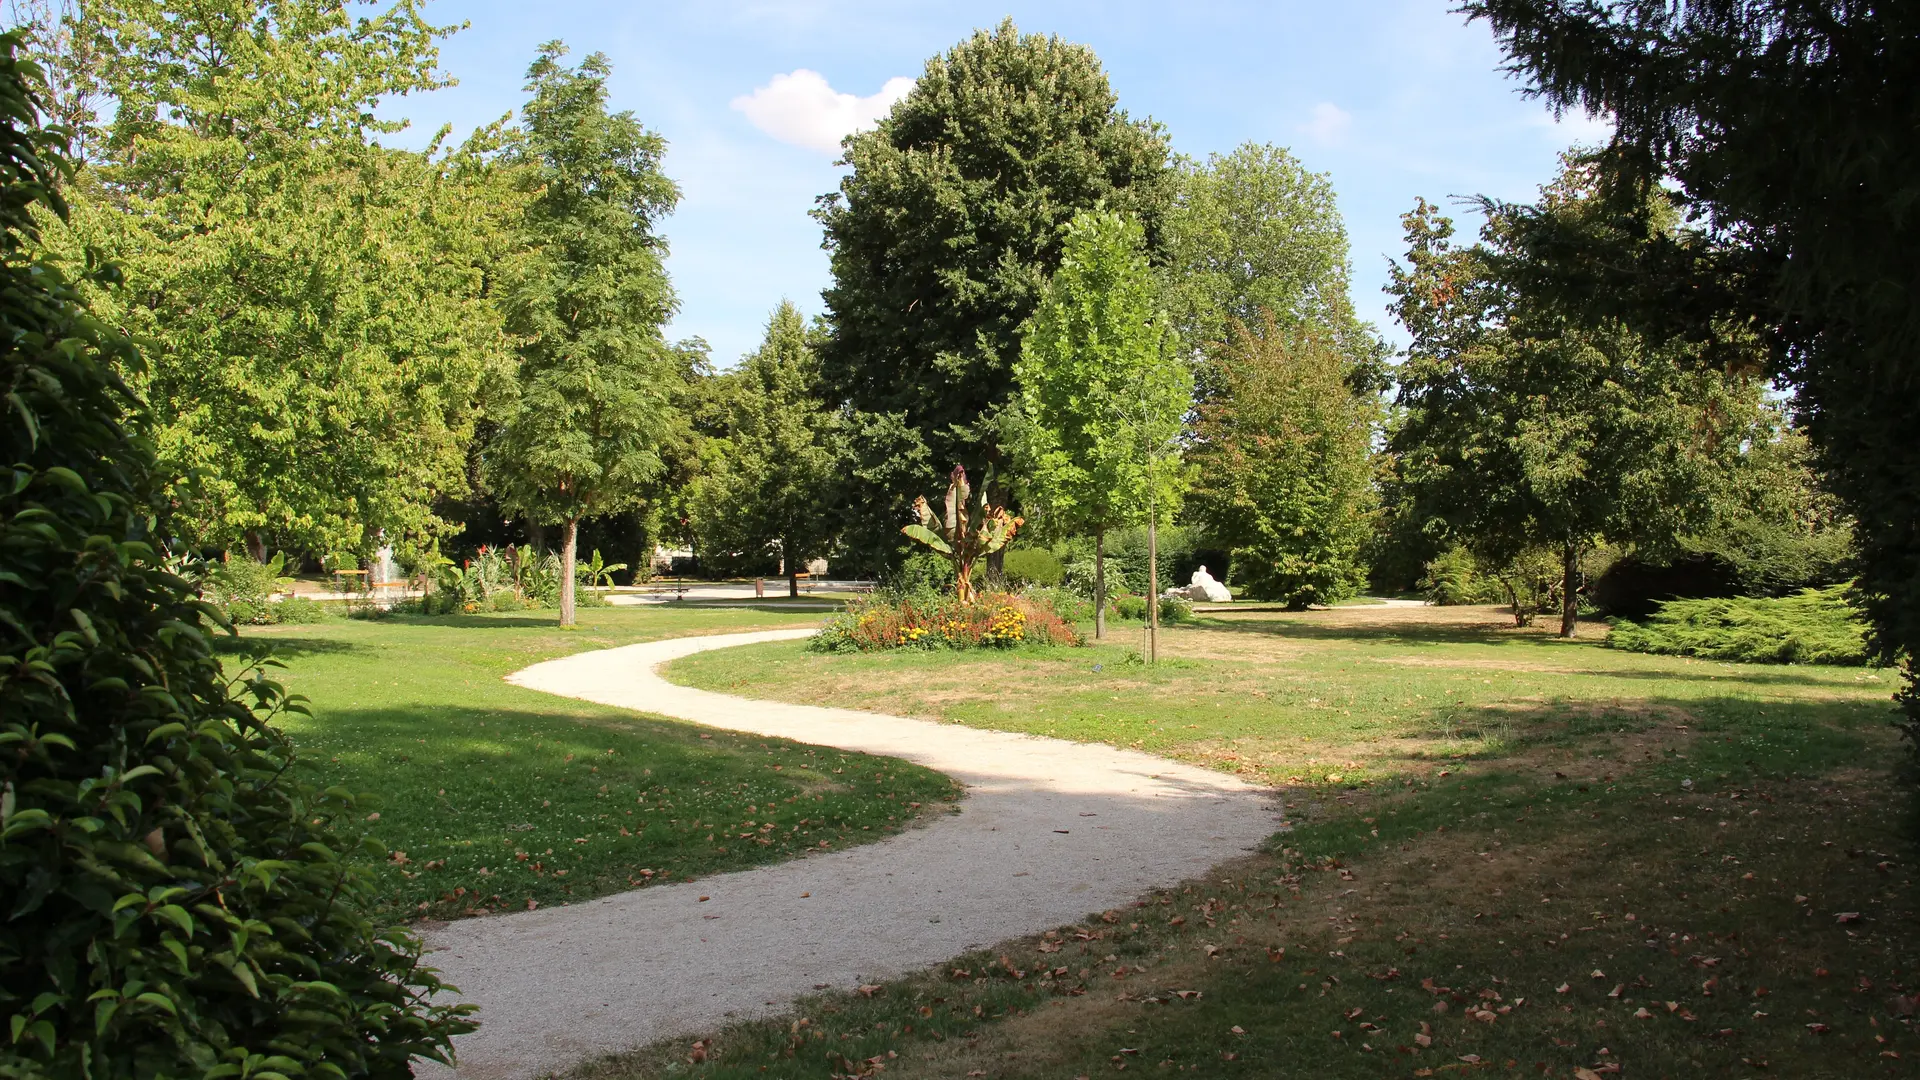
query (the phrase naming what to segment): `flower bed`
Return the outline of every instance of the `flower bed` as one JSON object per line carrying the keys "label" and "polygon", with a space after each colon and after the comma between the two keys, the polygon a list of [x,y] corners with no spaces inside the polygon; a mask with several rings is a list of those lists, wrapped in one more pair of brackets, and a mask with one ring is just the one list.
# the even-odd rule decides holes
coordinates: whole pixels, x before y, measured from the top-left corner
{"label": "flower bed", "polygon": [[1082,642],[1075,630],[1048,604],[1031,598],[1008,593],[985,593],[963,602],[952,597],[899,599],[875,596],[851,603],[846,612],[832,616],[808,644],[813,651],[850,652],[903,648],[936,649],[1008,648],[1025,644],[1078,646]]}

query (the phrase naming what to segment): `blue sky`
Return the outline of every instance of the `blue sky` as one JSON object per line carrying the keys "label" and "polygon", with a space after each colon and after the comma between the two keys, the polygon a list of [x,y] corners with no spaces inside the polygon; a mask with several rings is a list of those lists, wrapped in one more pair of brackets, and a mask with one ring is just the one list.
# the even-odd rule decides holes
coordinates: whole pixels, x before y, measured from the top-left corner
{"label": "blue sky", "polygon": [[436,0],[425,11],[434,23],[471,23],[443,44],[443,66],[459,86],[394,103],[387,112],[412,119],[418,140],[448,122],[461,134],[520,106],[524,72],[538,42],[559,38],[581,56],[597,49],[611,57],[613,101],[669,140],[666,168],[683,188],[683,202],[664,228],[672,248],[668,266],[682,305],[669,336],[703,336],[723,367],[756,345],[768,313],[784,296],[817,313],[828,267],[809,208],[839,182],[832,137],[877,110],[934,56],[978,28],[1010,15],[1023,31],[1051,33],[1094,47],[1128,113],[1164,123],[1177,151],[1200,157],[1251,140],[1288,146],[1310,168],[1331,176],[1353,245],[1355,307],[1392,341],[1402,337],[1383,311],[1386,258],[1400,253],[1399,217],[1419,195],[1438,201],[1477,194],[1524,199],[1551,176],[1560,150],[1603,137],[1604,127],[1580,117],[1558,123],[1499,69],[1502,60],[1484,25],[1467,26],[1445,0],[1158,4],[1117,2],[885,3],[857,0],[617,4],[550,0],[541,4]]}

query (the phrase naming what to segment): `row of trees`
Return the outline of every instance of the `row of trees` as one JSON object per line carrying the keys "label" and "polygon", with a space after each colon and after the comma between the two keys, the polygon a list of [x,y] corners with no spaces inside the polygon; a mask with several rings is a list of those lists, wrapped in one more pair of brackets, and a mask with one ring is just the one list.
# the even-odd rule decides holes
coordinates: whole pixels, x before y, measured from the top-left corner
{"label": "row of trees", "polygon": [[[582,521],[624,519],[642,567],[659,539],[692,545],[715,568],[755,569],[777,556],[791,574],[819,556],[864,573],[898,561],[910,502],[961,464],[1030,522],[1028,537],[1090,536],[1097,566],[1109,530],[1181,519],[1229,556],[1237,589],[1299,606],[1340,600],[1366,581],[1401,589],[1450,547],[1464,549],[1524,615],[1551,599],[1570,633],[1594,550],[1633,551],[1652,562],[1709,550],[1724,563],[1769,563],[1772,585],[1796,584],[1795,550],[1844,550],[1845,524],[1814,482],[1789,405],[1769,385],[1766,335],[1734,320],[1679,337],[1612,310],[1613,294],[1553,285],[1565,252],[1583,244],[1644,265],[1691,235],[1674,195],[1652,188],[1622,206],[1605,159],[1575,159],[1534,205],[1488,205],[1479,243],[1456,245],[1450,222],[1424,202],[1407,219],[1409,253],[1389,289],[1412,346],[1399,366],[1349,305],[1347,244],[1330,184],[1279,148],[1251,145],[1198,162],[1171,155],[1163,129],[1122,110],[1091,50],[1001,24],[930,60],[912,92],[876,128],[847,139],[845,181],[817,209],[834,270],[823,317],[810,326],[790,303],[774,311],[759,350],[718,372],[699,341],[668,345],[659,329],[675,308],[658,227],[677,199],[658,137],[607,105],[604,58],[567,68],[560,45],[540,51],[520,118],[418,153],[381,146],[380,101],[438,85],[434,29],[407,4],[358,21],[328,0],[229,1],[188,11],[137,2],[88,6],[47,34],[84,164],[69,185],[75,224],[55,237],[76,265],[94,248],[125,263],[133,287],[92,298],[116,320],[166,347],[130,379],[147,398],[181,533],[203,547],[358,554],[383,541],[423,558],[477,519],[515,519],[537,544],[550,526],[570,556]],[[111,122],[94,122],[92,100],[114,101]]]}
{"label": "row of trees", "polygon": [[[418,564],[463,526],[446,509],[479,488],[499,511],[557,529],[569,564],[579,521],[639,505],[657,476],[673,362],[659,329],[675,310],[658,226],[679,195],[660,167],[665,143],[627,113],[608,110],[604,56],[567,67],[562,44],[543,45],[528,72],[526,109],[454,145],[444,129],[423,152],[382,145],[402,125],[377,118],[389,99],[448,85],[437,66],[437,43],[451,31],[426,24],[412,2],[365,15],[335,0],[232,0],[190,5],[128,0],[29,12],[77,168],[63,187],[73,215],[48,240],[71,266],[103,257],[123,267],[128,287],[91,290],[93,307],[150,346],[146,365],[122,373],[152,411],[150,429],[181,541],[199,549],[242,550],[261,560],[272,547],[353,564],[384,544]],[[563,575],[562,621],[572,621],[572,573]]]}

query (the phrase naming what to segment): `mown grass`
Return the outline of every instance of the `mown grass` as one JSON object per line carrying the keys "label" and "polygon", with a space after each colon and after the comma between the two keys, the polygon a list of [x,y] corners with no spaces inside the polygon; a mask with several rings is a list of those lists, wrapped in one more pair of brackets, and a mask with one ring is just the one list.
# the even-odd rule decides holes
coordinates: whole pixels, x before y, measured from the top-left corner
{"label": "mown grass", "polygon": [[917,765],[775,739],[760,739],[557,697],[506,684],[502,677],[529,664],[570,653],[670,636],[806,625],[818,615],[664,607],[583,609],[579,630],[561,632],[551,618],[520,614],[330,622],[246,630],[243,638],[273,643],[288,667],[281,675],[291,691],[311,699],[312,716],[283,718],[309,779],[362,796],[371,834],[394,853],[380,868],[385,917],[446,917],[580,900],[658,881],[681,880],[879,838],[956,795],[950,780]]}
{"label": "mown grass", "polygon": [[1436,769],[1451,760],[1513,750],[1548,739],[1631,729],[1680,713],[1711,723],[1816,701],[1841,728],[1882,725],[1894,683],[1886,672],[1853,668],[1755,666],[1621,652],[1596,646],[1606,628],[1590,623],[1570,642],[1538,629],[1518,631],[1494,608],[1352,608],[1301,614],[1270,611],[1208,616],[1199,626],[1163,629],[1160,664],[1148,668],[1137,661],[1138,631],[1110,634],[1108,644],[1081,649],[831,655],[809,653],[796,641],[705,653],[678,661],[667,670],[676,681],[748,696],[855,707],[1134,748],[1232,771],[1271,783],[1349,783]]}
{"label": "mown grass", "polygon": [[[1854,671],[1688,664],[1455,621],[1457,613],[1381,613],[1360,622],[1330,612],[1247,629],[1215,625],[1178,646],[1190,668],[1121,669],[1131,694],[1155,703],[1123,708],[1085,678],[1112,653],[939,657],[979,688],[967,697],[943,676],[916,692],[931,665],[909,656],[910,680],[875,671],[868,657],[812,657],[759,648],[757,662],[784,660],[779,686],[845,703],[863,703],[879,681],[903,708],[966,722],[1104,734],[1123,744],[1158,736],[1163,751],[1274,776],[1306,765],[1296,737],[1338,745],[1359,762],[1358,778],[1282,784],[1293,825],[1260,854],[1076,925],[996,946],[861,994],[816,995],[777,1019],[743,1023],[581,1068],[579,1077],[1088,1077],[1124,1073],[1259,1077],[1508,1076],[1913,1076],[1920,974],[1913,845],[1907,796],[1886,774],[1898,751],[1887,723],[1889,686]],[[675,676],[718,683],[721,669],[683,661]],[[1223,684],[1240,692],[1231,710],[1198,693]],[[822,661],[842,671],[837,694],[812,676]],[[1022,708],[996,713],[992,697],[1010,692]],[[760,684],[744,663],[727,682]],[[1230,736],[1240,759],[1216,756]]]}

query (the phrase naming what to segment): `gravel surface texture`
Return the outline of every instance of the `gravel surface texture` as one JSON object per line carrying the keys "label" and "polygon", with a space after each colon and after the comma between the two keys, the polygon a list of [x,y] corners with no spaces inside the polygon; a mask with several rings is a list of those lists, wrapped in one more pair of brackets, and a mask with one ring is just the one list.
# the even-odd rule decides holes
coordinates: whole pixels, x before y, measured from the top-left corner
{"label": "gravel surface texture", "polygon": [[427,930],[430,959],[479,1011],[482,1029],[457,1040],[458,1076],[489,1080],[537,1076],[664,1038],[702,1034],[734,1018],[772,1013],[823,985],[850,988],[919,969],[975,947],[1051,928],[1130,901],[1148,889],[1186,879],[1254,847],[1282,824],[1272,792],[1228,775],[1114,748],[857,711],[757,701],[670,684],[655,668],[696,651],[806,636],[808,629],[673,639],[585,653],[535,665],[508,677],[516,685],[715,726],[902,758],[940,770],[967,786],[959,811],[885,840],[747,871],[633,891],[579,904],[454,922]]}

